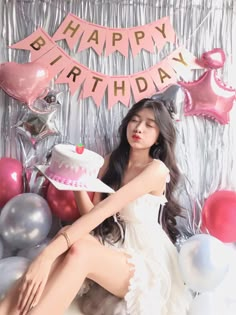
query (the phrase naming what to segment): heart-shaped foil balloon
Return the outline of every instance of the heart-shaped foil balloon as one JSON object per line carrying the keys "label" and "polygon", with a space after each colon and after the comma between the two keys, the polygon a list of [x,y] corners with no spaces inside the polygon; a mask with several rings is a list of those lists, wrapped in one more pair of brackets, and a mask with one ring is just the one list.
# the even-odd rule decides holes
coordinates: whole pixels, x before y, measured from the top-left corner
{"label": "heart-shaped foil balloon", "polygon": [[12,62],[8,62],[0,65],[0,86],[7,94],[25,104],[30,105],[34,102],[37,98],[46,96],[48,91],[49,77],[49,73],[48,69],[36,62],[31,62],[23,64]]}

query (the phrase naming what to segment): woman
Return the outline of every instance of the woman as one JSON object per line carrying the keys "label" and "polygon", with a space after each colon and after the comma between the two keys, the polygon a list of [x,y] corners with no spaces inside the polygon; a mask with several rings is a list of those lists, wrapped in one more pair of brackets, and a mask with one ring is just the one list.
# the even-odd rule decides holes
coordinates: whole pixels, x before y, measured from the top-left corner
{"label": "woman", "polygon": [[[175,224],[175,216],[180,214],[180,209],[173,197],[172,193],[178,179],[178,171],[174,156],[175,132],[171,116],[171,110],[166,108],[166,104],[150,99],[143,99],[132,107],[122,122],[120,129],[121,140],[117,149],[107,158],[101,171],[102,180],[117,191],[109,196],[94,196],[95,207],[84,192],[76,192],[75,194],[79,209],[83,212],[81,217],[70,226],[63,230],[31,264],[18,286],[12,290],[0,306],[0,315],[28,314],[33,315],[51,314],[56,315],[63,314],[73,300],[86,278],[91,279],[116,296],[125,299],[127,306],[127,313],[131,315],[185,315],[188,307],[188,295],[179,273],[177,259],[177,252],[173,244],[178,234]],[[158,212],[161,226],[158,222]],[[18,305],[14,305],[17,299]]]}

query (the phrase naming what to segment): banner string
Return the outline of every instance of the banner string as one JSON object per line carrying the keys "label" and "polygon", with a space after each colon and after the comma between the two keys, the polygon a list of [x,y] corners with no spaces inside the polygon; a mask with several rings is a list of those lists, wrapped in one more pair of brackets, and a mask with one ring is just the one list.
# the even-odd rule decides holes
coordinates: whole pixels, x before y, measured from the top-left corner
{"label": "banner string", "polygon": [[[188,38],[184,41],[183,45],[186,47],[188,47],[188,45],[190,41],[192,38],[193,37],[195,36],[198,31],[202,26],[207,19],[209,19],[209,18],[212,13],[214,9],[212,8],[207,14],[205,17],[197,27]],[[179,41],[178,39],[178,43],[179,45]]]}

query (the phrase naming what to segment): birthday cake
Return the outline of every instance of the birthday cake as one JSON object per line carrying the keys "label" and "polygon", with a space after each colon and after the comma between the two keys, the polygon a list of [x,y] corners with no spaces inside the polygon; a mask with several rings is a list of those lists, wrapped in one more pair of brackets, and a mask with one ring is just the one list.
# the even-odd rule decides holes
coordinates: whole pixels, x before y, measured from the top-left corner
{"label": "birthday cake", "polygon": [[82,147],[68,144],[59,144],[53,147],[52,153],[51,160],[50,164],[45,173],[49,178],[55,181],[66,185],[70,185],[76,187],[86,187],[88,182],[94,179],[96,179],[99,171],[104,162],[103,157],[96,153]]}

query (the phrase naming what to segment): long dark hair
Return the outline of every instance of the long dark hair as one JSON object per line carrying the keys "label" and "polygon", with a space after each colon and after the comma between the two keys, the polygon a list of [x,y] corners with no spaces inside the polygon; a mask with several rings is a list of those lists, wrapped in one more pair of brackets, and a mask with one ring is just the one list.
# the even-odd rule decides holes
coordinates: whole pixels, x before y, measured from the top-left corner
{"label": "long dark hair", "polygon": [[[173,242],[175,242],[179,233],[176,227],[176,221],[175,217],[181,214],[181,209],[174,197],[173,193],[179,179],[179,171],[176,162],[174,151],[176,140],[176,134],[173,122],[172,115],[173,109],[170,105],[158,100],[150,99],[146,98],[134,104],[122,121],[119,130],[120,142],[117,148],[111,153],[108,166],[106,171],[102,178],[102,181],[117,191],[121,187],[125,171],[127,167],[129,160],[130,145],[129,145],[126,134],[128,124],[133,117],[135,115],[141,110],[145,108],[152,109],[160,132],[158,139],[158,144],[154,144],[150,149],[149,154],[153,159],[161,159],[169,169],[170,173],[170,181],[166,186],[166,196],[168,201],[163,208],[163,213],[161,223],[163,227]],[[94,230],[95,235],[99,235],[103,241],[112,235],[113,242],[121,241],[121,233],[120,228],[115,222],[113,217],[108,218]],[[125,225],[123,221],[119,221],[121,227],[124,230]],[[106,198],[107,194],[103,194],[102,199]]]}

